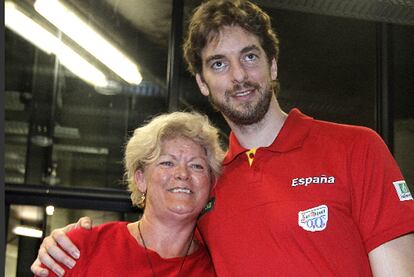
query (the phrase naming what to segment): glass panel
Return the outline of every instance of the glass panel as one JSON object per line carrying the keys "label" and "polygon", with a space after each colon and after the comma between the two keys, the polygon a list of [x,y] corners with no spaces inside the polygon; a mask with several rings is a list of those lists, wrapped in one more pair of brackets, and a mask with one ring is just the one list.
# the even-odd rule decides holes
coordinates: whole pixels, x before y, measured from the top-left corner
{"label": "glass panel", "polygon": [[[155,1],[150,5],[144,1],[120,1],[112,0],[100,1],[90,0],[60,1],[89,27],[76,28],[75,36],[90,27],[118,50],[136,66],[142,76],[142,82],[138,85],[136,76],[127,77],[104,58],[115,58],[115,65],[120,64],[125,59],[109,52],[101,54],[84,45],[64,26],[60,26],[53,16],[59,13],[52,6],[42,9],[42,0],[26,2],[20,1],[7,1],[6,18],[10,8],[16,9],[47,30],[55,40],[66,45],[66,50],[51,48],[50,53],[46,53],[43,49],[55,43],[37,48],[24,33],[20,32],[7,20],[5,49],[6,65],[6,182],[56,185],[121,188],[123,146],[131,131],[151,116],[167,110],[166,73],[171,13],[171,3],[167,1]],[[90,73],[95,71],[90,65],[101,72],[107,82],[90,81]],[[92,42],[97,45],[99,51],[106,49],[100,38],[95,38]],[[77,57],[84,59],[84,64],[72,66]],[[68,57],[66,52],[76,52],[78,56]],[[63,23],[69,23],[69,27],[76,25],[66,18]],[[65,18],[63,13],[56,18]],[[130,67],[122,66],[121,71]],[[51,11],[52,18],[47,15]]]}
{"label": "glass panel", "polygon": [[408,26],[394,25],[392,28],[392,54],[393,52],[392,68],[393,72],[391,82],[391,90],[394,96],[392,100],[392,108],[394,115],[394,155],[412,192],[414,193],[414,168],[413,166],[414,156],[414,81],[413,77],[414,67],[414,61],[412,57],[414,57],[414,26]]}
{"label": "glass panel", "polygon": [[[5,183],[24,183],[27,146],[27,138],[28,134],[30,113],[29,104],[31,97],[31,89],[32,77],[30,63],[29,61],[33,61],[34,55],[34,48],[24,40],[10,32],[6,28],[5,35],[5,98],[5,143]],[[16,52],[14,49],[20,49]]]}
{"label": "glass panel", "polygon": [[[11,205],[8,221],[6,253],[5,274],[6,277],[21,276],[30,276],[30,266],[37,254],[37,249],[40,244],[41,238],[37,237],[31,237],[39,233],[41,237],[42,224],[44,217],[43,209],[41,207],[22,205]],[[15,228],[21,228],[23,227],[27,228],[24,236],[20,230]],[[29,227],[31,229],[27,231]]]}
{"label": "glass panel", "polygon": [[279,101],[283,109],[287,111],[294,107],[298,107],[307,114],[316,118],[335,122],[362,125],[375,128],[376,53],[376,39],[375,26],[373,22],[329,16],[311,14],[282,10],[276,10],[270,9],[269,12],[280,40],[280,53],[278,69],[278,75],[281,85]]}

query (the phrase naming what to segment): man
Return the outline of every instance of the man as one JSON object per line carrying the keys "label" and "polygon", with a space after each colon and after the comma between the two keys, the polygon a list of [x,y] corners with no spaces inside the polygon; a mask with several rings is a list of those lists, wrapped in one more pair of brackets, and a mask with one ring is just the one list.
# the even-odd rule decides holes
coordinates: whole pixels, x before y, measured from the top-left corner
{"label": "man", "polygon": [[[384,143],[376,133],[366,128],[342,125],[315,120],[294,109],[287,115],[281,109],[276,97],[278,88],[277,83],[278,40],[271,28],[269,16],[249,1],[206,1],[199,7],[191,19],[187,39],[184,46],[184,55],[201,91],[222,114],[232,130],[228,153],[223,163],[224,171],[213,192],[205,212],[199,220],[199,229],[209,248],[218,276],[414,276],[414,201],[396,164]],[[70,260],[55,244],[57,240],[69,254],[74,250],[63,233],[68,228],[57,231],[44,242],[39,254],[41,261],[50,267],[57,266],[46,252],[64,262]],[[38,271],[39,260],[31,268]]]}

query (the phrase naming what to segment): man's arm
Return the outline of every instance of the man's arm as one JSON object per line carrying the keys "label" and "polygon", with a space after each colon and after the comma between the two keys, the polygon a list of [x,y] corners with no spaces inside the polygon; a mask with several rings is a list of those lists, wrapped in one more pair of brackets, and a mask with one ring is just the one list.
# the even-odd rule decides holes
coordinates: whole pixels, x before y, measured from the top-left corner
{"label": "man's arm", "polygon": [[69,268],[73,268],[76,263],[76,259],[80,258],[80,253],[78,249],[70,240],[66,235],[66,233],[73,229],[81,227],[85,229],[91,229],[92,225],[92,220],[88,217],[81,217],[77,223],[70,224],[62,228],[53,230],[49,236],[44,239],[39,249],[37,258],[33,263],[30,270],[36,275],[43,277],[48,275],[50,271],[40,266],[42,264],[59,276],[63,276],[65,271],[57,262],[59,262],[65,265]]}
{"label": "man's arm", "polygon": [[374,277],[393,276],[405,277],[414,276],[414,233],[410,233],[385,243],[376,248],[369,253],[369,259],[373,275]]}

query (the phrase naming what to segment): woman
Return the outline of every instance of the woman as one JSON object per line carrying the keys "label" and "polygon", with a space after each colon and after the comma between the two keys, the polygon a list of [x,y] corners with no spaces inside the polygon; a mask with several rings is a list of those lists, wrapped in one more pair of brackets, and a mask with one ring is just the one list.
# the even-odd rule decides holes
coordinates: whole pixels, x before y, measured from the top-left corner
{"label": "woman", "polygon": [[196,220],[206,203],[212,186],[219,174],[223,153],[218,140],[218,130],[211,126],[206,116],[195,113],[174,112],[175,113],[158,116],[144,126],[136,129],[126,146],[124,159],[126,176],[133,204],[145,208],[141,219],[135,223],[119,222],[106,223],[88,230],[78,228],[71,231],[69,236],[83,253],[73,269],[67,271],[64,276],[215,276],[212,263],[204,245],[194,237]]}

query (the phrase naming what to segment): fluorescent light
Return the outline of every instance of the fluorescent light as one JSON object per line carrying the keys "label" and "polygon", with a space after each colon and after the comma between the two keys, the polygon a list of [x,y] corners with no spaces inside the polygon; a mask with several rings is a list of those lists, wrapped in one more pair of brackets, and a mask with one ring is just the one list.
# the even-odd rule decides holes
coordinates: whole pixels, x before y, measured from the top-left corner
{"label": "fluorescent light", "polygon": [[138,69],[136,64],[132,61],[103,37],[94,30],[74,13],[57,0],[37,0],[34,5],[35,9],[43,16],[82,47],[89,52],[114,72],[127,82],[131,84],[138,84],[142,81],[142,77]]}
{"label": "fluorescent light", "polygon": [[48,215],[52,215],[54,214],[54,210],[55,210],[54,206],[50,205],[46,207],[46,214]]}
{"label": "fluorescent light", "polygon": [[107,86],[107,79],[103,73],[88,62],[64,43],[41,26],[18,9],[18,8],[13,2],[5,1],[5,25],[12,30],[48,54],[55,54],[62,65],[83,80],[95,86],[102,87]]}
{"label": "fluorescent light", "polygon": [[17,33],[40,49],[48,54],[52,54],[55,42],[55,37],[48,32],[37,24],[30,18],[17,9],[16,5],[10,2],[6,1],[5,4],[5,25],[10,29]]}
{"label": "fluorescent light", "polygon": [[13,229],[13,233],[17,235],[25,236],[30,237],[41,238],[43,234],[44,233],[40,230],[32,227],[26,226],[17,226]]}
{"label": "fluorescent light", "polygon": [[105,87],[109,84],[104,74],[80,56],[69,47],[62,43],[61,46],[56,48],[55,54],[59,59],[60,63],[70,70],[72,72],[87,82],[99,87]]}

